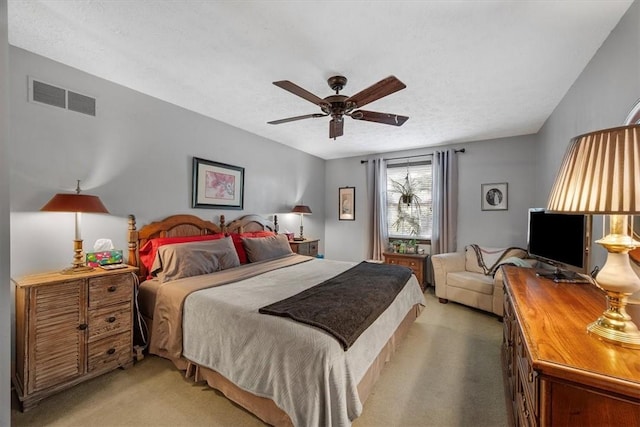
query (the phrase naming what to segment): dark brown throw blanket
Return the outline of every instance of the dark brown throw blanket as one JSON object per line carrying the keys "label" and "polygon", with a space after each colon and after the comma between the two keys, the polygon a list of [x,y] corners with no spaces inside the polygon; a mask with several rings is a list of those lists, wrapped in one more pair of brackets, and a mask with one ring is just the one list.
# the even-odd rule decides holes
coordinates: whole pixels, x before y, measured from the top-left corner
{"label": "dark brown throw blanket", "polygon": [[411,276],[412,270],[408,268],[394,265],[363,262],[344,272],[296,295],[259,309],[260,313],[285,317],[320,328],[334,336],[341,344],[345,352],[357,339],[379,316],[393,301]]}

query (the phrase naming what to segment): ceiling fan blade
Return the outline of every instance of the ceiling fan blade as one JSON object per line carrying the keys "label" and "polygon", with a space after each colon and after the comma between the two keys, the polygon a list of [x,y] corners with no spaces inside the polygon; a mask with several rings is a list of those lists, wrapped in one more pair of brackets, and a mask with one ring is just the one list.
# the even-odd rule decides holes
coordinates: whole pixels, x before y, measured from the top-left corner
{"label": "ceiling fan blade", "polygon": [[340,120],[332,119],[330,122],[330,133],[329,137],[335,140],[336,138],[341,136],[343,135],[344,121],[345,120]]}
{"label": "ceiling fan blade", "polygon": [[386,124],[390,125],[401,126],[407,121],[409,117],[394,114],[384,113],[362,110],[358,110],[351,113],[350,116],[354,119],[358,120],[362,120]]}
{"label": "ceiling fan blade", "polygon": [[324,117],[328,115],[326,114],[314,113],[315,114],[311,114],[293,117],[267,122],[269,124],[279,124],[284,123],[311,118],[315,118]]}
{"label": "ceiling fan blade", "polygon": [[321,98],[293,83],[287,80],[273,82],[273,84],[298,96],[302,98],[311,102],[316,105],[325,105],[328,103]]}
{"label": "ceiling fan blade", "polygon": [[367,104],[405,88],[407,86],[394,76],[390,76],[348,98],[345,102],[350,102],[356,105],[354,108],[359,108]]}

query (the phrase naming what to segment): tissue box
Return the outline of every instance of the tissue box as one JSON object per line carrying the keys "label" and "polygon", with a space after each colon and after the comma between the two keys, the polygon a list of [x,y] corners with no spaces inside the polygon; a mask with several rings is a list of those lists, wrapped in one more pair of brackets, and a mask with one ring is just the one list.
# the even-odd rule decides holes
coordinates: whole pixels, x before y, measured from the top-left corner
{"label": "tissue box", "polygon": [[90,252],[86,254],[86,262],[87,266],[93,267],[97,267],[101,265],[115,264],[123,262],[123,254],[122,250],[109,250],[111,251]]}

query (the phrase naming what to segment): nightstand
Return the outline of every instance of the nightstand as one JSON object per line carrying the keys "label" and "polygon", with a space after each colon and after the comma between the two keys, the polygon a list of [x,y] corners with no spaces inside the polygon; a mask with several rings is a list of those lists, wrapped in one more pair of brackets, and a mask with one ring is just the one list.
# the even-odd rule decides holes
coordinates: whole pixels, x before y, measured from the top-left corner
{"label": "nightstand", "polygon": [[15,364],[12,377],[23,410],[29,409],[48,396],[119,367],[127,367],[133,365],[133,321],[135,266],[109,271],[98,268],[85,273],[71,274],[62,274],[58,272],[30,275],[14,281],[15,287],[16,327]]}
{"label": "nightstand", "polygon": [[300,241],[289,241],[292,251],[301,255],[316,256],[318,255],[318,245],[319,239],[307,239]]}
{"label": "nightstand", "polygon": [[385,260],[384,262],[388,264],[394,264],[408,267],[412,269],[423,291],[426,289],[427,261],[430,255],[424,254],[412,254],[390,253],[385,252],[384,255]]}

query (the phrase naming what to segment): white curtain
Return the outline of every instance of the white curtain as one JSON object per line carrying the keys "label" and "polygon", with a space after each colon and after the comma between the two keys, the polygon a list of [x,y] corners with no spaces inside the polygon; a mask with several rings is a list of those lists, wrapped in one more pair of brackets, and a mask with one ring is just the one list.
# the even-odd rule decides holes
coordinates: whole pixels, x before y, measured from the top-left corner
{"label": "white curtain", "polygon": [[433,225],[431,245],[431,254],[455,252],[457,243],[458,176],[457,156],[454,149],[449,149],[445,151],[435,151],[433,159],[433,189],[432,193],[433,203]]}
{"label": "white curtain", "polygon": [[368,188],[371,217],[371,226],[370,253],[371,259],[384,261],[383,253],[387,247],[388,234],[386,212],[386,195],[387,191],[386,184],[386,161],[382,158],[370,159],[367,164],[367,188]]}

